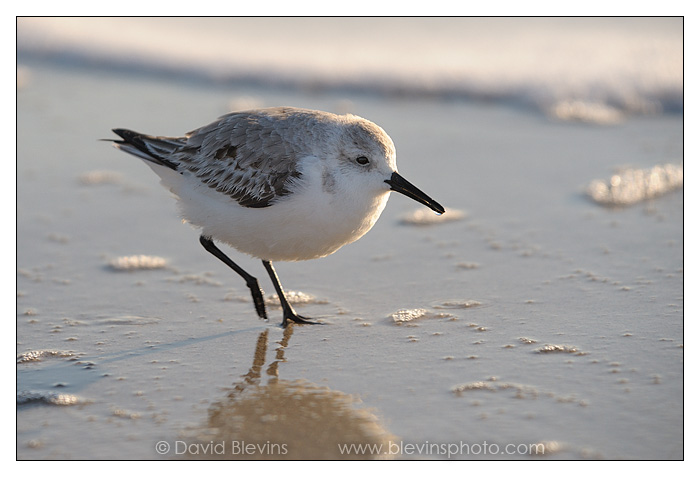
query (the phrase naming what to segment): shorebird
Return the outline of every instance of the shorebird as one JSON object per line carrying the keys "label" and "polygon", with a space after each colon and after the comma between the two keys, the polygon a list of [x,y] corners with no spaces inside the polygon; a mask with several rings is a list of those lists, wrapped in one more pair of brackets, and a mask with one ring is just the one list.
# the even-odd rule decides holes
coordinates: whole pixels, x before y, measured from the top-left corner
{"label": "shorebird", "polygon": [[288,107],[278,107],[230,113],[207,125],[179,137],[151,136],[124,129],[112,130],[122,139],[113,141],[117,148],[140,158],[161,178],[161,183],[177,196],[183,219],[201,229],[200,241],[204,248],[241,276],[250,290],[256,311],[260,318],[267,319],[263,294],[257,280],[234,262],[215,245],[214,240],[227,244],[241,252],[260,259],[271,279],[283,309],[283,327],[289,323],[318,324],[296,313],[286,296],[271,261],[298,261],[324,257],[357,240],[372,228],[386,205],[390,191],[400,192],[442,215],[443,207],[397,173],[395,146],[384,130],[372,122],[354,115],[338,115],[326,112]]}

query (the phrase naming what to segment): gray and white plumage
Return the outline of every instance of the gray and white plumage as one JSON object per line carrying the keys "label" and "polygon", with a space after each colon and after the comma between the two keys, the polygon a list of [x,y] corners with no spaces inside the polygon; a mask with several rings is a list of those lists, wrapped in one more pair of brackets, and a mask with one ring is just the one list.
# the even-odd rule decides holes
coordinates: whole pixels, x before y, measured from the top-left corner
{"label": "gray and white plumage", "polygon": [[179,137],[148,136],[123,129],[113,131],[123,139],[114,143],[120,149],[143,159],[161,178],[162,183],[176,195],[183,217],[202,230],[203,235],[225,242],[242,252],[269,261],[282,260],[293,261],[323,257],[358,239],[371,229],[384,208],[390,191],[395,190],[405,194],[441,213],[443,208],[396,173],[396,154],[393,142],[380,126],[360,117],[287,107],[281,107],[231,113],[210,124]]}

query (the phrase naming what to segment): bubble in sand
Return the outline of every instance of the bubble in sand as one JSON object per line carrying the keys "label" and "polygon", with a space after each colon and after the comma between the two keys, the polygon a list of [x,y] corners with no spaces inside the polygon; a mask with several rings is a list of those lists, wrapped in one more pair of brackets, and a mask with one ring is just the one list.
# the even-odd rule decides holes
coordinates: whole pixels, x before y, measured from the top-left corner
{"label": "bubble in sand", "polygon": [[391,314],[389,318],[392,318],[395,323],[402,323],[412,321],[421,318],[425,316],[429,313],[427,309],[401,309]]}
{"label": "bubble in sand", "polygon": [[401,217],[400,222],[405,225],[414,225],[418,226],[431,225],[454,221],[460,220],[466,217],[466,213],[456,209],[447,208],[444,214],[439,215],[428,209],[424,208],[420,208]]}
{"label": "bubble in sand", "polygon": [[542,397],[551,399],[558,403],[567,404],[578,404],[582,406],[586,405],[585,401],[579,399],[573,395],[565,395],[552,392],[544,391],[534,386],[520,383],[508,382],[501,382],[497,377],[493,377],[486,381],[474,381],[456,385],[451,388],[451,392],[458,397],[462,397],[472,395],[483,392],[506,394],[510,394],[513,398],[524,400],[536,400]]}
{"label": "bubble in sand", "polygon": [[157,256],[143,255],[134,255],[132,256],[125,256],[116,258],[110,261],[109,265],[112,269],[122,271],[127,271],[144,270],[164,268],[167,264],[167,261],[163,258]]}
{"label": "bubble in sand", "polygon": [[583,355],[586,354],[575,347],[566,345],[557,345],[547,344],[535,350],[536,353],[544,354],[551,353],[567,353],[579,355]]}
{"label": "bubble in sand", "polygon": [[520,336],[519,341],[525,344],[533,344],[537,343],[537,340],[525,337],[521,337]]}
{"label": "bubble in sand", "polygon": [[448,313],[434,313],[422,308],[417,308],[415,309],[400,309],[388,316],[393,320],[394,323],[399,324],[411,322],[425,318],[450,318],[452,315]]}
{"label": "bubble in sand", "polygon": [[475,391],[501,392],[506,391],[512,392],[517,399],[537,399],[541,392],[533,386],[518,383],[500,382],[496,379],[492,379],[488,381],[477,381],[460,384],[452,387],[451,390],[455,395],[461,397],[467,393]]}
{"label": "bubble in sand", "polygon": [[[293,305],[324,304],[328,304],[328,301],[303,292],[290,290],[291,291],[285,291],[285,295],[289,303]],[[265,298],[265,304],[272,307],[281,307],[278,295],[275,294]]]}

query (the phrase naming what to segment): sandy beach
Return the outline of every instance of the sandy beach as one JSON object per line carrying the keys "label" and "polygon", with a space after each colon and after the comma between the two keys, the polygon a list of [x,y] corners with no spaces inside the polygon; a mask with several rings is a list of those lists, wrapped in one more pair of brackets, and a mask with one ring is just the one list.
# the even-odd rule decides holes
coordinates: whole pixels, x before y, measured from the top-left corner
{"label": "sandy beach", "polygon": [[[438,459],[683,459],[683,188],[627,205],[605,206],[586,194],[592,181],[614,182],[621,167],[658,177],[653,167],[671,164],[683,171],[683,112],[624,115],[614,122],[569,120],[501,101],[456,99],[426,95],[383,95],[351,90],[271,87],[250,82],[219,84],[119,71],[19,55],[17,123],[17,459]],[[395,193],[375,228],[359,241],[322,260],[275,264],[284,285],[295,294],[301,314],[322,319],[326,326],[280,328],[281,310],[270,305],[270,323],[257,319],[244,282],[199,246],[198,232],[179,218],[174,200],[144,163],[110,147],[111,129],[119,126],[157,135],[180,135],[237,108],[287,105],[360,115],[381,125],[396,143],[398,171],[450,210],[442,222],[417,212],[417,204]],[[271,302],[274,292],[259,262],[226,248],[234,260],[257,277]]]}

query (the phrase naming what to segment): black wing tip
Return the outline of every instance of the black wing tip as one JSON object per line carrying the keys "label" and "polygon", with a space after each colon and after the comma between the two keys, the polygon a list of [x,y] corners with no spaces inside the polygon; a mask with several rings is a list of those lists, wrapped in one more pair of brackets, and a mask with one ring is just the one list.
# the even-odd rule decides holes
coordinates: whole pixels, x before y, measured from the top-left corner
{"label": "black wing tip", "polygon": [[120,128],[115,128],[111,130],[113,132],[127,142],[133,142],[133,140],[138,138],[142,143],[143,141],[140,137],[144,135],[128,129]]}
{"label": "black wing tip", "polygon": [[148,146],[147,141],[153,141],[158,139],[127,129],[119,128],[115,128],[111,130],[122,139],[121,140],[115,139],[111,140],[116,146],[125,151],[154,163],[164,166],[176,171],[178,170],[177,164],[170,160],[154,152],[153,148]]}

